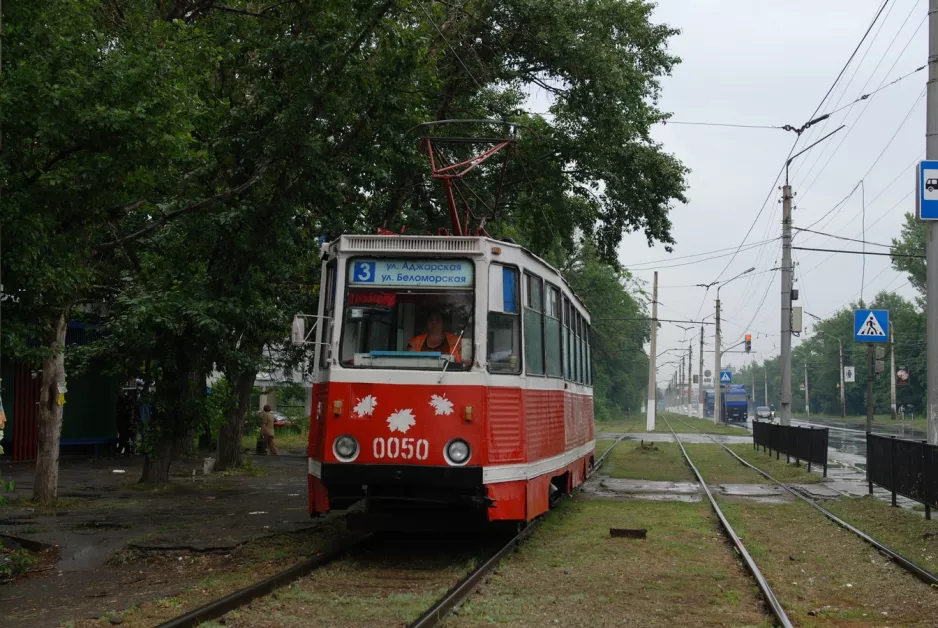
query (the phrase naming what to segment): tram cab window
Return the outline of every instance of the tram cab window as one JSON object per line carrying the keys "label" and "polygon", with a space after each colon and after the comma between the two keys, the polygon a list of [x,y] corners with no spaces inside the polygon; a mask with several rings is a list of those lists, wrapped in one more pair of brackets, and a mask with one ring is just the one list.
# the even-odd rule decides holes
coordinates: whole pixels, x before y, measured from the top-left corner
{"label": "tram cab window", "polygon": [[469,260],[413,259],[355,259],[348,262],[347,287],[341,347],[341,364],[347,367],[400,369],[405,368],[455,371],[471,369],[473,361],[474,266]]}
{"label": "tram cab window", "polygon": [[520,294],[517,270],[506,266],[494,264],[489,267],[489,296],[487,328],[487,354],[488,370],[493,373],[510,374],[520,373],[521,367],[520,353],[521,347]]}

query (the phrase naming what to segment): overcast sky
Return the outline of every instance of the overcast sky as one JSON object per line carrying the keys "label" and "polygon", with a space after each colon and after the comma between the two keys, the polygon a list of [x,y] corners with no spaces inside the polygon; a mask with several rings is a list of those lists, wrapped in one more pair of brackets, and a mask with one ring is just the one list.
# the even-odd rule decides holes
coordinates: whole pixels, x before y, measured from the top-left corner
{"label": "overcast sky", "polygon": [[[690,169],[688,203],[675,208],[671,215],[676,246],[670,255],[660,246],[649,248],[642,234],[627,235],[620,249],[620,260],[638,277],[650,281],[654,270],[659,270],[659,318],[697,319],[713,313],[715,292],[688,286],[731,277],[755,265],[754,277],[742,277],[721,290],[724,347],[740,338],[747,330],[753,334],[753,357],[778,355],[780,334],[780,273],[768,270],[780,265],[781,204],[776,178],[796,135],[777,129],[744,129],[670,124],[654,128],[654,137]],[[868,27],[883,0],[784,0],[665,0],[657,8],[654,19],[681,29],[670,45],[683,61],[663,83],[662,109],[673,114],[672,121],[801,126],[814,111]],[[844,123],[848,126],[792,163],[791,182],[795,195],[794,227],[807,227],[824,216],[864,180],[868,242],[887,243],[899,233],[905,212],[914,210],[913,164],[924,157],[925,112],[924,93],[927,72],[923,70],[840,112],[803,134],[797,151]],[[832,111],[927,63],[927,0],[891,0],[820,113]],[[799,305],[823,318],[860,297],[863,256],[794,251]],[[864,296],[869,299],[884,289],[914,298],[906,276],[891,270],[888,257],[866,257]],[[858,238],[863,233],[861,188],[813,229]],[[664,323],[658,337],[658,351],[677,347],[697,333]],[[858,250],[863,245],[802,232],[794,245]],[[707,338],[704,368],[713,368],[713,341]],[[659,367],[659,383],[668,380],[676,366],[668,364]],[[723,360],[740,366],[749,358],[735,354]],[[756,222],[735,260],[730,257]],[[659,364],[672,360],[673,352],[659,358]],[[694,340],[694,363],[700,345]]]}

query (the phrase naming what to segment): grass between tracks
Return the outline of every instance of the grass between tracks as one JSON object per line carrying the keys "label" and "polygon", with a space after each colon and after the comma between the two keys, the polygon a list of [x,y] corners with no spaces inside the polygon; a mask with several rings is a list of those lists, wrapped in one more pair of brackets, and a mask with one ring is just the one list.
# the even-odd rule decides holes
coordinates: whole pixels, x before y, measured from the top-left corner
{"label": "grass between tracks", "polygon": [[391,626],[404,625],[417,617],[474,567],[479,556],[485,553],[471,534],[453,541],[434,537],[398,536],[351,550],[348,555],[318,570],[293,584],[225,616],[223,625],[267,628],[321,626],[337,627],[352,626]]}
{"label": "grass between tracks", "polygon": [[[772,624],[761,611],[757,592],[726,545],[708,506],[702,503],[661,503],[630,501],[592,501],[578,495],[560,505],[516,554],[505,561],[471,599],[444,623],[448,626],[473,626],[489,624],[516,626],[768,626]],[[646,528],[649,534],[644,541],[609,537],[609,528]]]}
{"label": "grass between tracks", "polygon": [[[746,436],[750,433],[744,428],[722,424],[714,424],[711,420],[694,418],[678,414],[666,412],[659,412],[657,416],[655,433],[671,433],[663,419],[667,419],[676,433],[691,433],[699,431],[705,433]],[[646,433],[646,419],[644,415],[640,416],[633,415],[632,417],[622,417],[616,420],[604,421],[597,421],[595,426],[596,432],[619,433]]]}
{"label": "grass between tracks", "polygon": [[[867,533],[931,572],[938,573],[938,521],[925,519],[921,514],[900,508],[894,508],[887,503],[871,497],[842,498],[834,502],[824,502],[824,506],[836,515]],[[938,516],[933,511],[933,517]]]}
{"label": "grass between tracks", "polygon": [[881,555],[853,534],[844,530],[801,501],[789,504],[733,503],[718,497],[725,514],[742,539],[795,625],[802,626],[850,626],[862,624],[893,626],[933,626],[938,613],[938,594]]}
{"label": "grass between tracks", "polygon": [[[615,478],[621,478],[666,481],[697,481],[692,472],[685,462],[677,443],[639,443],[629,441],[620,443],[610,455],[604,472]],[[745,467],[718,445],[711,443],[685,444],[688,453],[701,471],[708,484],[729,483],[770,483],[766,478]],[[768,472],[783,482],[813,483],[821,481],[820,473],[807,473],[806,467],[789,464],[752,449],[751,445],[740,444],[728,446],[744,459]],[[601,449],[597,443],[597,452]]]}

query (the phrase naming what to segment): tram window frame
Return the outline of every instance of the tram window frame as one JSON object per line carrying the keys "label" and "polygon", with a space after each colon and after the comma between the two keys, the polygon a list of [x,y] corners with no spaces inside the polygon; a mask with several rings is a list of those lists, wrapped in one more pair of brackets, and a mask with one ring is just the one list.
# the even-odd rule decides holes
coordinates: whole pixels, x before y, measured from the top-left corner
{"label": "tram window frame", "polygon": [[[548,377],[557,378],[563,378],[562,364],[563,360],[562,349],[562,301],[560,288],[549,282],[545,282],[544,299],[543,334],[544,338],[545,372]],[[551,347],[555,349],[552,356]],[[548,328],[555,325],[555,329]]]}
{"label": "tram window frame", "polygon": [[583,324],[583,316],[577,311],[577,327],[578,331],[577,344],[578,374],[577,382],[581,384],[585,381],[585,364],[583,346],[583,335],[584,331]]}
{"label": "tram window frame", "polygon": [[[526,363],[525,372],[530,375],[546,376],[546,363],[543,331],[544,327],[543,313],[544,307],[544,281],[541,277],[525,270],[524,275],[524,315],[522,323],[523,333],[524,354]],[[538,289],[536,295],[533,289],[535,285]],[[531,343],[535,340],[537,341],[536,345]],[[536,333],[532,333],[536,329]]]}
{"label": "tram window frame", "polygon": [[[489,293],[489,301],[487,305],[486,336],[486,368],[490,373],[504,375],[517,375],[521,373],[524,366],[524,350],[522,336],[523,301],[522,296],[522,276],[519,266],[510,264],[490,263],[489,268],[489,282],[491,286],[492,269],[499,269],[503,273],[507,270],[514,274],[514,312],[504,312],[504,304],[502,310],[493,310],[491,300],[493,296],[490,289]],[[502,363],[491,361],[493,340],[492,332],[494,328],[493,322],[500,318],[510,317],[514,324],[512,334],[513,353],[518,362],[513,366],[509,363],[507,368],[501,368]],[[493,364],[499,366],[493,370]]]}
{"label": "tram window frame", "polygon": [[579,368],[580,368],[577,349],[579,340],[578,321],[578,313],[574,305],[571,308],[571,381],[575,382],[579,382]]}
{"label": "tram window frame", "polygon": [[587,376],[586,383],[589,387],[593,385],[593,369],[591,349],[592,331],[591,326],[587,321],[586,326],[586,354]]}
{"label": "tram window frame", "polygon": [[[338,354],[337,358],[339,366],[345,369],[378,370],[390,368],[383,366],[355,365],[343,361],[346,341],[350,291],[357,287],[350,284],[348,276],[350,266],[362,259],[371,259],[375,257],[383,259],[403,259],[399,256],[383,255],[368,256],[356,255],[346,259],[346,269],[342,277],[342,283],[344,299],[341,320],[335,322],[340,323]],[[466,301],[472,312],[471,316],[473,321],[478,314],[476,310],[478,282],[478,271],[475,260],[467,257],[444,258],[448,261],[458,261],[468,263],[472,273],[472,289],[462,289],[470,296]],[[474,353],[469,353],[472,357],[472,364],[468,365],[450,361],[445,373],[465,373],[475,370],[475,358]],[[475,326],[474,322],[467,325],[466,334],[472,333],[468,338],[465,334],[460,342],[464,352],[468,346],[470,352],[473,351],[475,340]],[[411,371],[441,372],[443,368],[396,365],[392,368]],[[423,287],[388,286],[389,290],[398,291],[407,290],[419,292],[429,288]],[[414,334],[417,330],[417,321],[414,320]],[[400,325],[400,312],[395,324]]]}
{"label": "tram window frame", "polygon": [[326,300],[323,305],[323,317],[319,324],[323,325],[321,343],[317,347],[320,353],[319,358],[319,364],[321,369],[328,369],[331,363],[332,343],[335,324],[335,309],[337,289],[337,260],[333,259],[327,263],[325,275],[325,289],[322,295]]}
{"label": "tram window frame", "polygon": [[566,295],[562,295],[562,303],[561,312],[563,317],[561,330],[562,334],[562,348],[563,378],[570,381],[571,368],[570,370],[570,300]]}

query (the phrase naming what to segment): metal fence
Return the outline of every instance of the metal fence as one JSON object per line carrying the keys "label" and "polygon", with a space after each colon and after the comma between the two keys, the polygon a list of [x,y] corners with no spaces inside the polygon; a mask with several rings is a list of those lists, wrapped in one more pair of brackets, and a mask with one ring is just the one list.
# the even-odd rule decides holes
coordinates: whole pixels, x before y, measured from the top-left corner
{"label": "metal fence", "polygon": [[828,428],[821,428],[786,426],[753,420],[753,440],[754,448],[762,447],[764,451],[775,451],[777,460],[781,453],[785,453],[787,463],[794,457],[797,463],[803,460],[808,463],[808,470],[811,471],[812,463],[823,465],[823,476],[827,477]]}
{"label": "metal fence", "polygon": [[893,506],[897,505],[897,495],[901,495],[925,505],[926,518],[931,519],[931,508],[938,508],[938,446],[928,445],[926,441],[913,441],[871,434],[867,434],[867,477],[870,495],[875,484],[891,492]]}

